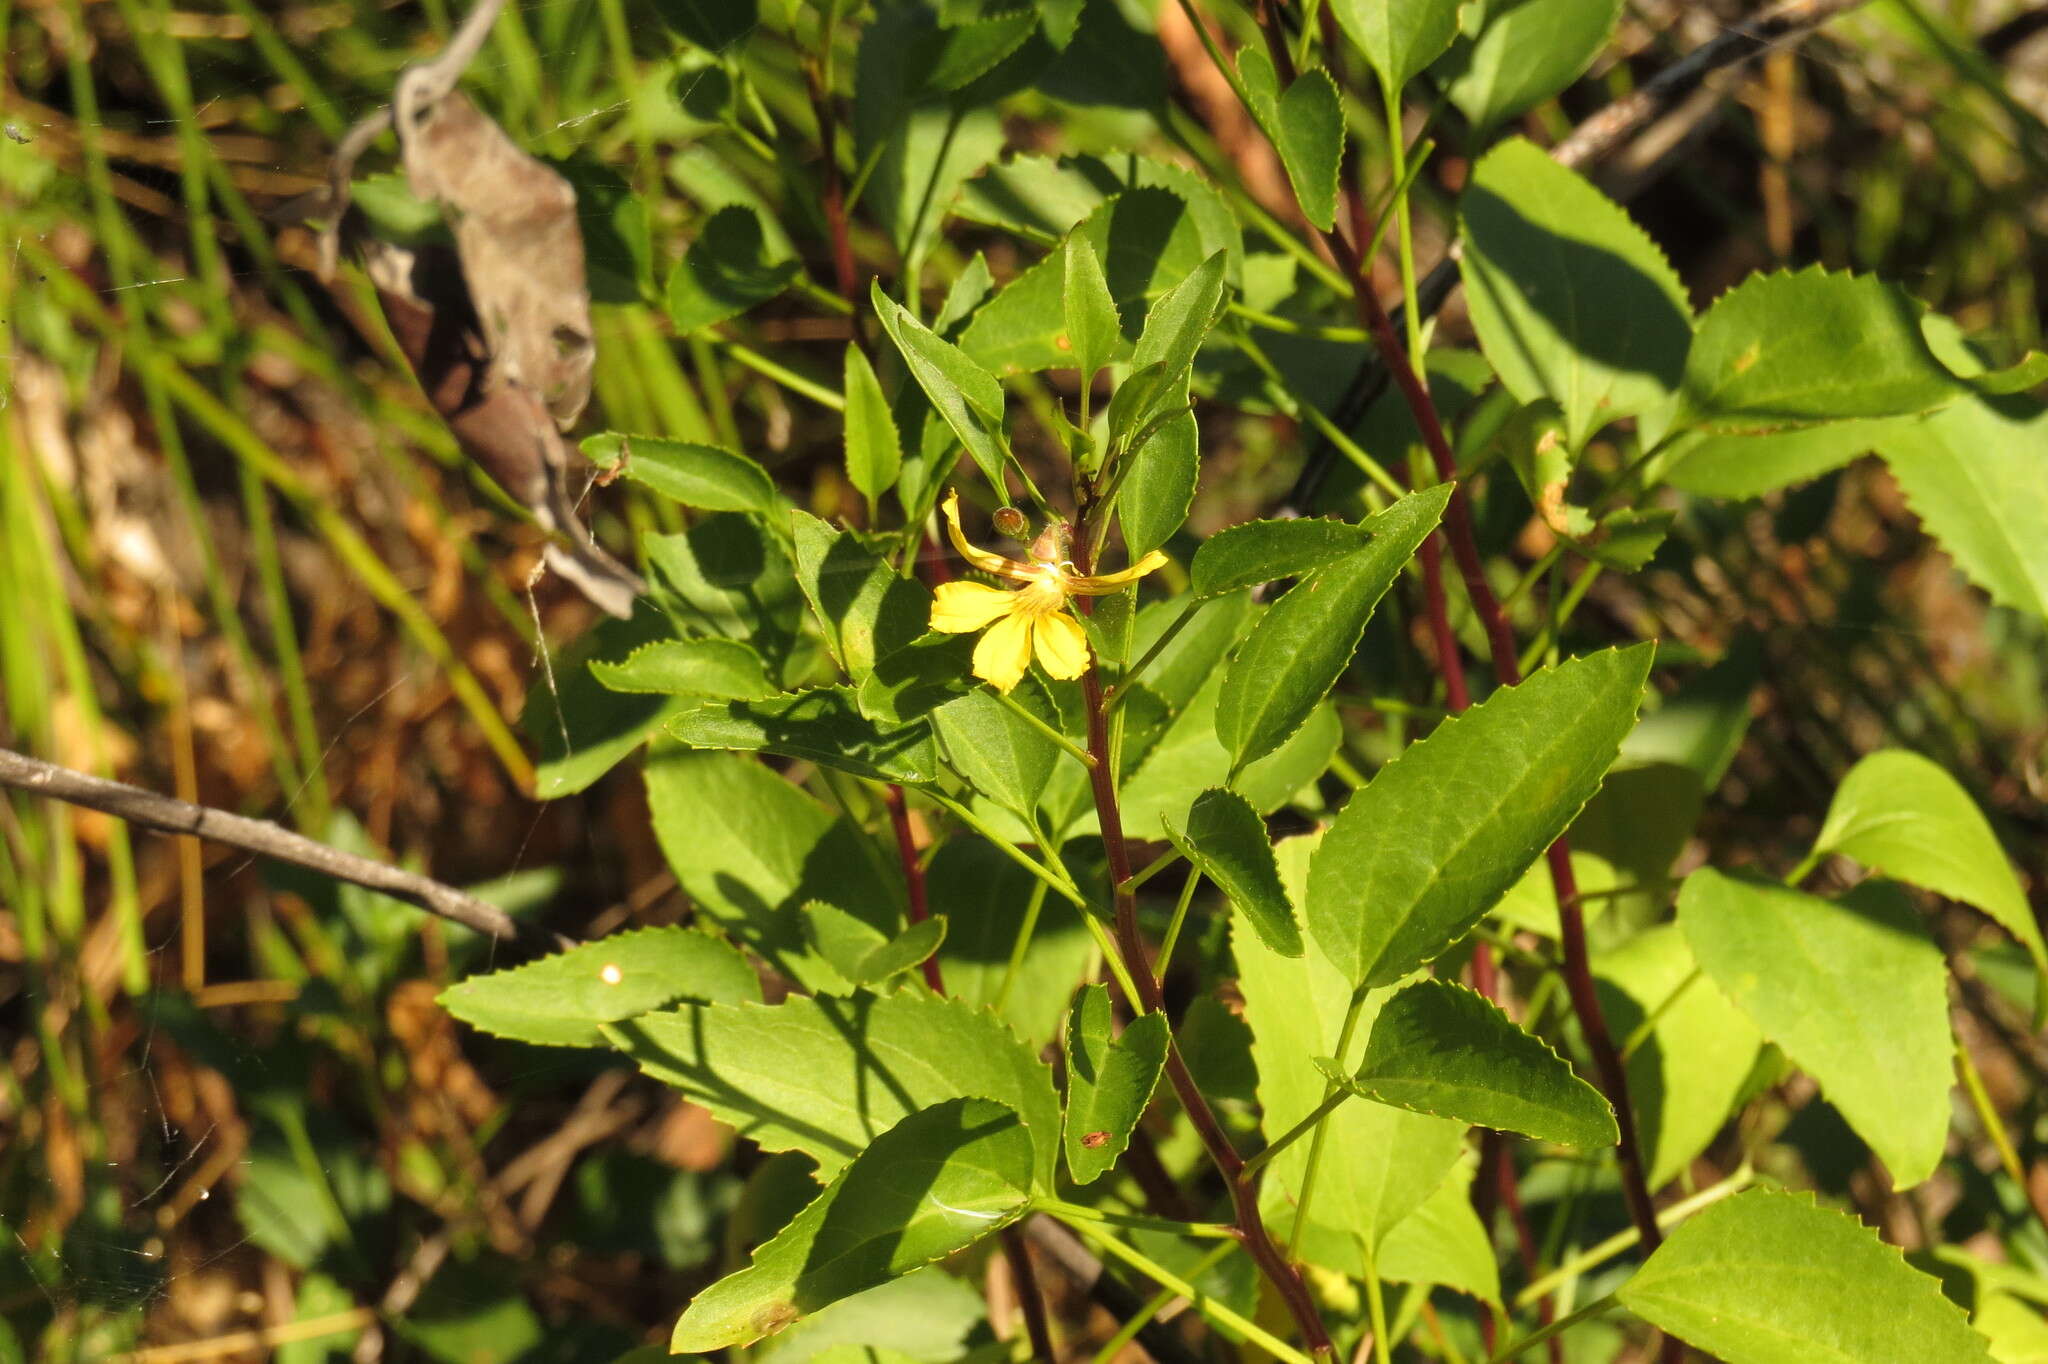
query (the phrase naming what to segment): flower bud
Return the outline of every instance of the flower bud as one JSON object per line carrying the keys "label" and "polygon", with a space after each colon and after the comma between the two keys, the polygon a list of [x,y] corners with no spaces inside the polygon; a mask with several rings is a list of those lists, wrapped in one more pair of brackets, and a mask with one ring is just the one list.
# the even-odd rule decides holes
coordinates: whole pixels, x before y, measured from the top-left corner
{"label": "flower bud", "polygon": [[1029,522],[1026,516],[1015,507],[1006,506],[998,509],[993,516],[994,527],[1001,535],[1014,540],[1023,540],[1029,535]]}

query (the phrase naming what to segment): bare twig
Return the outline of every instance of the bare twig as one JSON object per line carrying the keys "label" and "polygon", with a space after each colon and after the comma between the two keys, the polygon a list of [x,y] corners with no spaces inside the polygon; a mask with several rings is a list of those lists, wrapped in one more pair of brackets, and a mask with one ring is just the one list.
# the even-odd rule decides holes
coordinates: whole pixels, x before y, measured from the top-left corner
{"label": "bare twig", "polygon": [[214,840],[374,890],[500,940],[512,941],[521,937],[521,929],[503,910],[440,882],[303,837],[274,824],[178,800],[123,783],[95,777],[0,748],[0,785],[94,809],[160,832]]}

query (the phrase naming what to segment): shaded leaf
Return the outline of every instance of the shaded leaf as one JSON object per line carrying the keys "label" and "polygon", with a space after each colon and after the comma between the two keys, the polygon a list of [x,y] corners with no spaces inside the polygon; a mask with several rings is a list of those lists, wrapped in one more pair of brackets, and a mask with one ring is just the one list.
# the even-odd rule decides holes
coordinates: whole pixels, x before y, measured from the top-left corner
{"label": "shaded leaf", "polygon": [[1911,424],[1909,419],[1876,419],[1864,421],[1842,421],[1757,435],[1687,434],[1672,442],[1667,482],[1685,492],[1703,496],[1740,500],[1760,497],[1776,489],[1810,481],[1863,455],[1879,450],[1894,427]]}
{"label": "shaded leaf", "polygon": [[752,1342],[830,1304],[961,1250],[1020,1217],[1030,1205],[1032,1140],[1014,1111],[986,1100],[962,1098],[945,1102],[904,1118],[842,1172],[793,1222],[755,1252],[750,1266],[700,1292],[678,1321],[669,1344],[672,1353],[700,1352]]}
{"label": "shaded leaf", "polygon": [[1827,1099],[1885,1163],[1898,1189],[1919,1183],[1931,1174],[1941,1157],[1949,1122],[1953,1043],[1949,1026],[1943,954],[1897,887],[1870,881],[1832,902],[1775,883],[1730,877],[1708,867],[1688,876],[1678,900],[1678,922],[1704,973],[1762,1032],[1818,1083]]}
{"label": "shaded leaf", "polygon": [[452,1015],[487,1033],[542,1045],[593,1046],[605,1043],[599,1026],[656,1010],[686,997],[706,1002],[729,1003],[760,1000],[759,978],[738,951],[708,933],[670,926],[622,933],[510,969],[472,976],[442,992],[437,1001]]}
{"label": "shaded leaf", "polygon": [[997,491],[1005,490],[999,440],[1005,404],[1000,382],[958,347],[940,338],[882,292],[878,279],[871,287],[871,301],[880,321],[922,390]]}
{"label": "shaded leaf", "polygon": [[1961,1310],[1943,1296],[1937,1281],[1907,1266],[1899,1252],[1850,1216],[1817,1206],[1809,1195],[1750,1190],[1707,1208],[1682,1224],[1617,1293],[1627,1309],[1728,1364],[1891,1364],[1904,1359],[1926,1364],[1989,1364],[1987,1345],[1966,1323]]}
{"label": "shaded leaf", "polygon": [[887,562],[861,544],[851,532],[842,531],[799,509],[790,513],[798,582],[811,606],[832,657],[856,684],[872,673],[876,660],[899,649],[926,634],[931,608],[931,594],[920,582],[900,576]]}
{"label": "shaded leaf", "polygon": [[1443,1285],[1488,1303],[1502,1302],[1498,1263],[1492,1242],[1473,1205],[1471,1187],[1474,1162],[1466,1160],[1421,1205],[1393,1226],[1375,1255],[1373,1267],[1383,1278],[1397,1282]]}
{"label": "shaded leaf", "polygon": [[1578,78],[1605,45],[1619,18],[1623,0],[1488,0],[1484,25],[1473,39],[1456,42],[1437,68],[1448,96],[1480,132],[1495,129],[1558,94]]}
{"label": "shaded leaf", "polygon": [[971,675],[971,657],[978,638],[973,635],[929,632],[878,659],[871,674],[861,682],[856,699],[862,712],[881,724],[905,724],[980,686],[979,681]]}
{"label": "shaded leaf", "polygon": [[[987,689],[976,689],[933,711],[932,723],[954,768],[984,794],[1023,817],[1035,810],[1062,751],[1049,737],[1025,722]],[[1040,718],[1058,728],[1058,716],[1037,686],[1020,687],[1012,699],[1040,713]]]}
{"label": "shaded leaf", "polygon": [[1620,206],[1529,142],[1516,137],[1498,144],[1479,162],[1460,205],[1467,250],[1461,267],[1478,340],[1509,391],[1525,404],[1547,396],[1562,410],[1571,452],[1611,420],[1642,413],[1669,399],[1681,379],[1691,338],[1690,312],[1684,287],[1656,245]]}
{"label": "shaded leaf", "polygon": [[655,695],[621,696],[578,663],[622,662],[649,645],[673,638],[674,628],[650,602],[637,602],[631,619],[602,621],[569,657],[555,661],[557,686],[530,689],[521,724],[540,749],[533,789],[538,799],[554,799],[586,789],[644,743],[681,703]]}
{"label": "shaded leaf", "polygon": [[768,1151],[801,1150],[818,1161],[822,1174],[833,1174],[873,1139],[911,1112],[965,1095],[992,1098],[1018,1111],[1029,1128],[1041,1188],[1050,1189],[1060,1143],[1059,1109],[1048,1068],[989,1012],[911,986],[886,995],[791,997],[777,1005],[690,1005],[613,1025],[607,1036],[650,1075],[676,1088]]}
{"label": "shaded leaf", "polygon": [[815,762],[872,779],[915,785],[936,781],[941,771],[929,727],[920,722],[885,729],[863,715],[855,704],[852,688],[842,686],[787,693],[757,700],[733,700],[681,711],[666,721],[669,735],[690,747],[772,753]]}
{"label": "shaded leaf", "polygon": [[1450,485],[1440,485],[1406,497],[1371,520],[1372,541],[1366,548],[1313,571],[1268,609],[1238,650],[1225,674],[1216,712],[1217,737],[1231,756],[1232,772],[1274,750],[1298,728],[1337,681],[1353,655],[1374,607],[1419,545],[1433,531],[1449,498]]}
{"label": "shaded leaf", "polygon": [[1193,413],[1183,412],[1167,421],[1140,450],[1126,456],[1128,466],[1116,509],[1128,553],[1135,558],[1165,544],[1184,524],[1197,486],[1199,474],[1199,437]]}
{"label": "shaded leaf", "polygon": [[1425,978],[1395,992],[1383,1004],[1373,1025],[1362,1065],[1352,1074],[1327,1057],[1317,1061],[1327,1077],[1362,1097],[1391,1106],[1582,1148],[1613,1146],[1619,1139],[1612,1108],[1598,1090],[1582,1079],[1548,1044],[1521,1029],[1497,1006],[1466,986]]}
{"label": "shaded leaf", "polygon": [[857,344],[849,344],[844,355],[843,397],[845,402],[844,445],[849,482],[872,503],[883,492],[895,485],[901,466],[901,450],[898,432],[890,408],[870,363]]}
{"label": "shaded leaf", "polygon": [[1595,790],[1633,722],[1654,647],[1641,645],[1574,658],[1500,690],[1462,715],[1447,720],[1380,770],[1364,789],[1354,794],[1327,834],[1312,869],[1306,910],[1311,936],[1349,978],[1367,985],[1391,984],[1454,944],[1568,825]]}
{"label": "shaded leaf", "polygon": [[921,964],[937,950],[945,935],[947,920],[942,917],[926,918],[893,937],[826,901],[812,901],[804,906],[807,934],[814,949],[850,984],[857,987],[876,985]]}
{"label": "shaded leaf", "polygon": [[801,263],[793,259],[770,261],[756,209],[736,203],[717,210],[703,223],[697,236],[670,274],[665,291],[667,312],[678,334],[689,333],[735,317],[780,294],[801,271]]}
{"label": "shaded leaf", "polygon": [[1284,956],[1299,956],[1304,948],[1293,908],[1281,882],[1264,821],[1243,796],[1225,788],[1213,788],[1200,794],[1189,808],[1184,827],[1178,828],[1170,818],[1163,824],[1168,837],[1194,867],[1218,885],[1270,949]]}
{"label": "shaded leaf", "polygon": [[1084,986],[1074,999],[1066,1030],[1067,1090],[1064,1137],[1067,1166],[1075,1182],[1086,1186],[1108,1172],[1122,1155],[1158,1081],[1170,1039],[1166,1015],[1152,1011],[1132,1020],[1119,1036],[1111,1036],[1112,1018],[1107,986],[1097,982]]}
{"label": "shaded leaf", "polygon": [[1084,384],[1113,358],[1122,341],[1120,317],[1094,246],[1082,232],[1069,234],[1063,248],[1063,315],[1066,339]]}

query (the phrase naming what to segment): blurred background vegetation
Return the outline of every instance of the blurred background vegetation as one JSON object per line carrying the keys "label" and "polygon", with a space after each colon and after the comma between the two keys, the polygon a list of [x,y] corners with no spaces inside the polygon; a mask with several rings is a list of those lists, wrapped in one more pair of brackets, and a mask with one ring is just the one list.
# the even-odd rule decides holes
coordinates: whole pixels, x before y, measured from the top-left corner
{"label": "blurred background vegetation", "polygon": [[[0,744],[392,856],[577,938],[688,915],[649,833],[640,782],[627,770],[545,805],[527,794],[551,736],[545,696],[595,612],[554,578],[527,587],[542,541],[515,506],[466,465],[381,334],[360,282],[323,286],[290,203],[321,184],[334,142],[461,18],[457,0],[0,0],[0,325]],[[7,797],[0,816],[0,1359],[603,1360],[664,1335],[686,1297],[787,1211],[789,1194],[702,1112],[591,1057],[461,1037],[432,998],[487,946],[404,906],[50,804]],[[578,184],[598,306],[597,426],[744,448],[819,514],[860,516],[840,466],[839,356],[854,327],[819,210],[818,115],[847,120],[864,6],[756,0],[514,0],[466,83],[510,133]],[[1891,744],[1926,752],[1970,787],[2037,888],[2048,876],[2048,651],[2040,621],[1987,605],[1925,537],[1880,463],[1867,459],[1762,502],[1681,501],[1673,536],[1644,573],[1593,580],[1571,630],[1590,639],[1657,638],[1753,696],[1754,718],[1701,835],[1759,863],[1787,862],[1858,755]],[[1592,172],[1663,244],[1701,304],[1750,270],[1811,261],[1887,274],[1974,332],[2039,344],[2048,134],[2048,8],[1989,0],[1873,0],[1801,44],[1730,72]],[[1002,95],[999,145],[1034,154],[1145,152],[1209,176],[1238,208],[1257,259],[1293,270],[1278,167],[1226,103],[1180,11],[1145,0],[1092,0],[1076,46]],[[1313,438],[1299,404],[1337,411],[1359,343],[1274,330],[1289,389],[1240,376],[1198,405],[1205,445],[1196,531],[1274,511]],[[2001,1257],[2048,1268],[2048,1240],[2007,1191],[1951,1173],[1906,1196],[1889,1191],[1838,1119],[1794,1085],[1763,1109],[1805,1171],[1906,1246],[1989,1237]],[[2048,1205],[2048,1056],[2025,1022],[2025,962],[1994,948],[1964,957],[1959,1026],[2041,1202]],[[796,287],[745,319],[677,338],[655,287],[710,213],[733,203],[759,207],[776,249],[804,262]],[[1740,0],[1628,0],[1615,37],[1577,84],[1521,121],[1544,143],[1743,16]],[[1466,163],[1456,116],[1416,106],[1440,143],[1415,190],[1419,257],[1436,260]],[[920,265],[933,301],[979,250],[999,280],[1020,266],[1017,236],[965,211],[947,220]],[[1493,479],[1481,526],[1510,581],[1550,547],[1513,481]],[[965,1291],[930,1302],[937,1360],[1015,1330]],[[678,508],[620,484],[588,501],[602,539],[675,524]],[[1430,703],[1428,678],[1389,676],[1348,697],[1362,717]],[[902,280],[892,238],[858,209],[851,243],[861,275]],[[1079,1342],[1115,1329],[1077,1299],[1058,1304]],[[1470,344],[1456,302],[1439,319],[1436,345]],[[1339,472],[1317,505],[1347,511],[1359,488]],[[1210,0],[1225,39],[1250,29],[1231,3]],[[1350,759],[1368,771],[1380,755],[1365,724]],[[1367,105],[1350,111],[1368,146],[1385,125]],[[824,17],[840,18],[830,63],[815,60]],[[1354,427],[1368,443],[1390,426],[1378,409]]]}

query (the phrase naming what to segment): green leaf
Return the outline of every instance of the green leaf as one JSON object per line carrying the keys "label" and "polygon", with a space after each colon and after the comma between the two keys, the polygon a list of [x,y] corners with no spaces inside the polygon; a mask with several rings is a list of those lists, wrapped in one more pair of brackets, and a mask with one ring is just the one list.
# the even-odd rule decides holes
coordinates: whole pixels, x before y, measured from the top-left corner
{"label": "green leaf", "polygon": [[1224,676],[1216,714],[1217,736],[1231,757],[1233,771],[1274,750],[1302,724],[1347,667],[1376,604],[1422,541],[1433,531],[1449,498],[1450,485],[1440,485],[1406,497],[1374,518],[1368,527],[1375,535],[1368,547],[1311,572],[1269,609],[1242,644]]}
{"label": "green leaf", "polygon": [[1278,147],[1301,210],[1311,223],[1325,231],[1333,229],[1345,124],[1336,87],[1328,73],[1319,67],[1301,72],[1279,101],[1276,121],[1281,134]]}
{"label": "green leaf", "polygon": [[[1674,923],[1650,928],[1594,959],[1596,987],[1611,1033],[1627,1052],[1626,1069],[1639,1140],[1646,1154],[1648,1187],[1655,1191],[1683,1173],[1720,1131],[1741,1095],[1763,1042],[1754,1025],[1700,974],[1682,933]],[[1636,1040],[1645,1022],[1651,1020],[1649,1031]]]}
{"label": "green leaf", "polygon": [[1964,388],[1931,352],[1920,328],[1921,306],[1893,285],[1869,276],[1828,272],[1817,266],[1802,271],[1752,275],[1720,297],[1699,320],[1680,395],[1678,425],[1699,424],[1716,431],[1757,433],[1840,419],[1889,417],[1930,411],[1956,399]]}
{"label": "green leaf", "polygon": [[940,338],[882,292],[879,279],[871,285],[871,300],[878,317],[924,393],[996,490],[1004,491],[1000,437],[1005,402],[1000,382],[959,347]]}
{"label": "green leaf", "polygon": [[[1122,811],[1126,829],[1157,828],[1162,818],[1181,824],[1196,792],[1228,783],[1263,814],[1286,804],[1326,769],[1341,739],[1341,725],[1332,707],[1320,704],[1286,742],[1270,754],[1247,765],[1232,778],[1230,756],[1217,737],[1215,718],[1224,675],[1213,672],[1193,697],[1171,720],[1123,787]],[[1147,683],[1158,683],[1156,667],[1148,672]]]}
{"label": "green leaf", "polygon": [[[1458,1162],[1465,1125],[1380,1105],[1347,1102],[1328,1115],[1313,1202],[1311,1228],[1331,1228],[1352,1249],[1346,1260],[1356,1260],[1358,1244],[1374,1249],[1442,1183]],[[1349,981],[1317,950],[1289,959],[1269,950],[1241,919],[1231,924],[1231,948],[1238,966],[1245,1018],[1253,1033],[1262,1129],[1269,1140],[1289,1130],[1322,1104],[1330,1085],[1312,1058],[1334,1055],[1354,991]],[[1310,1143],[1297,1142],[1271,1161],[1265,1189],[1277,1197],[1298,1197]],[[1275,848],[1284,882],[1297,900],[1301,896],[1308,858],[1320,835],[1287,839]],[[1355,1067],[1386,991],[1368,994],[1344,1059]],[[1345,1272],[1364,1268],[1318,1255],[1318,1262]]]}
{"label": "green leaf", "polygon": [[1447,720],[1380,770],[1368,786],[1354,794],[1325,837],[1310,876],[1307,918],[1312,937],[1350,979],[1371,986],[1391,984],[1453,945],[1562,832],[1596,789],[1634,720],[1654,646],[1641,645],[1574,658],[1497,692],[1464,714]]}
{"label": "green leaf", "polygon": [[1759,435],[1687,434],[1672,443],[1667,481],[1682,491],[1702,496],[1739,500],[1753,499],[1783,487],[1806,482],[1887,445],[1893,433],[1903,427],[1909,432],[1915,423],[1902,419],[1879,419],[1864,421],[1844,421]]}
{"label": "green leaf", "polygon": [[927,633],[878,659],[871,674],[860,684],[856,698],[862,712],[879,723],[894,725],[908,723],[981,685],[970,673],[971,656],[978,639],[974,635]]}
{"label": "green leaf", "polygon": [[921,964],[935,952],[945,937],[947,923],[945,917],[927,917],[893,938],[863,920],[825,901],[813,901],[804,906],[807,934],[813,947],[848,983],[856,987],[873,986]]}
{"label": "green leaf", "polygon": [[795,1220],[755,1252],[751,1265],[700,1292],[678,1321],[669,1344],[673,1353],[702,1352],[754,1342],[817,1310],[959,1251],[1023,1216],[1031,1198],[1032,1140],[1016,1113],[997,1103],[963,1097],[906,1117],[853,1162]]}
{"label": "green leaf", "polygon": [[1959,782],[1939,765],[1922,756],[1902,750],[1882,750],[1862,758],[1840,782],[1813,851],[1849,857],[1887,877],[1915,885],[1973,906],[2007,929],[2026,948],[2040,974],[2048,977],[2048,948],[2018,878],[1985,817]]}
{"label": "green leaf", "polygon": [[844,447],[849,481],[872,505],[875,499],[895,484],[901,468],[901,451],[899,435],[886,398],[869,361],[857,344],[848,344],[844,357],[843,397],[845,402]]}
{"label": "green leaf", "polygon": [[1938,1281],[1907,1266],[1900,1252],[1850,1216],[1817,1206],[1809,1195],[1750,1190],[1707,1208],[1682,1224],[1617,1293],[1625,1308],[1727,1364],[1966,1364],[1990,1364],[1985,1341],[1967,1326],[1961,1310],[1942,1294]]}
{"label": "green leaf", "polygon": [[[1183,187],[1176,186],[1130,188],[1097,205],[1064,236],[1082,239],[1093,249],[1102,268],[1104,286],[1118,314],[1122,337],[1139,336],[1160,296],[1187,278],[1217,247],[1210,244]],[[1066,253],[1056,249],[1011,281],[977,312],[959,338],[963,350],[997,374],[1075,367],[1065,309]]]}
{"label": "green leaf", "polygon": [[[1031,726],[988,690],[979,688],[933,711],[932,721],[949,763],[979,791],[1026,819],[1035,810],[1062,752],[1048,736]],[[1057,729],[1058,713],[1035,685],[1020,688],[1013,698]]]}
{"label": "green leaf", "polygon": [[1176,285],[1158,298],[1145,318],[1144,327],[1136,343],[1131,362],[1135,371],[1155,364],[1160,366],[1159,402],[1130,416],[1133,429],[1140,428],[1158,412],[1170,393],[1189,370],[1203,342],[1219,318],[1225,302],[1225,256],[1220,252],[1210,255]]}
{"label": "green leaf", "polygon": [[[1020,153],[987,167],[964,187],[955,209],[959,215],[1010,234],[1055,243],[1109,199],[1134,188],[1163,189],[1180,201],[1195,233],[1194,251],[1165,278],[1177,279],[1201,259],[1221,249],[1227,253],[1229,279],[1236,282],[1243,254],[1241,233],[1231,208],[1213,184],[1183,167],[1149,157],[1118,153],[1110,162],[1093,156],[1052,157]],[[1105,251],[1103,239],[1091,237],[1115,292],[1117,275],[1108,265],[1116,253]],[[1143,320],[1124,311],[1125,335],[1135,335]],[[1170,246],[1160,257],[1161,264],[1178,257],[1179,246]],[[1178,225],[1169,221],[1166,235],[1178,236]]]}
{"label": "green leaf", "polygon": [[[930,1364],[961,1359],[970,1352],[966,1340],[987,1317],[981,1291],[938,1267],[918,1270],[835,1303],[761,1343],[750,1356],[751,1364],[895,1364]],[[667,1352],[663,1348],[648,1364],[667,1364]]]}
{"label": "green leaf", "polygon": [[1475,1161],[1466,1160],[1440,1184],[1425,1202],[1393,1227],[1376,1253],[1373,1268],[1383,1278],[1397,1282],[1444,1285],[1488,1303],[1502,1302],[1498,1263],[1492,1242],[1473,1205],[1470,1187]]}
{"label": "green leaf", "polygon": [[759,979],[738,951],[708,933],[670,926],[619,934],[514,968],[467,978],[442,993],[437,1001],[452,1015],[487,1033],[542,1045],[591,1046],[604,1044],[600,1026],[659,1009],[685,997],[707,1002],[728,1003],[760,999]]}
{"label": "green leaf", "polygon": [[690,1005],[612,1025],[607,1036],[650,1075],[676,1088],[768,1151],[801,1150],[819,1162],[821,1174],[830,1175],[907,1114],[946,1100],[970,1096],[993,1099],[1018,1111],[1030,1131],[1040,1188],[1050,1190],[1060,1144],[1060,1114],[1048,1068],[988,1011],[910,987],[885,995],[790,997],[775,1005]]}
{"label": "green leaf", "polygon": [[617,660],[592,659],[587,666],[594,677],[613,692],[750,699],[772,696],[778,690],[767,677],[761,658],[741,641],[721,638],[668,639],[643,644]]}
{"label": "green leaf", "polygon": [[1458,31],[1458,11],[1462,0],[1330,0],[1330,7],[1342,28],[1365,56],[1385,86],[1398,91],[1446,50]]}
{"label": "green leaf", "polygon": [[1163,822],[1167,836],[1193,866],[1218,885],[1270,949],[1284,956],[1298,956],[1304,951],[1293,908],[1282,885],[1264,821],[1244,797],[1228,789],[1213,788],[1200,794],[1189,808],[1184,828],[1176,828],[1171,818]]}
{"label": "green leaf", "polygon": [[643,536],[641,544],[656,584],[655,597],[676,617],[702,626],[705,631],[746,642],[767,661],[772,679],[784,675],[805,605],[795,582],[794,567],[781,540],[771,535],[761,518],[731,513],[709,515],[683,533]]}
{"label": "green leaf", "polygon": [[772,479],[755,460],[708,445],[653,437],[602,433],[582,441],[583,452],[602,468],[619,468],[626,477],[682,504],[707,511],[770,512],[776,504],[776,494]]}
{"label": "green leaf", "polygon": [[784,974],[804,984],[838,985],[839,977],[808,947],[800,906],[825,899],[885,932],[904,921],[905,896],[897,867],[866,834],[757,761],[731,753],[690,751],[663,744],[652,754],[644,772],[653,828],[670,866],[698,913]]}
{"label": "green leaf", "polygon": [[[938,955],[948,995],[974,1007],[1000,1008],[999,1015],[1035,1052],[1055,1040],[1073,982],[1082,976],[1095,944],[1076,908],[1044,891],[1043,883],[985,840],[953,838],[942,842],[927,871],[926,888],[932,911],[949,917],[949,930]],[[1009,964],[1029,916],[1033,928],[1014,975]]]}
{"label": "green leaf", "polygon": [[1182,412],[1167,421],[1143,447],[1128,455],[1121,493],[1117,500],[1117,513],[1128,553],[1135,558],[1165,544],[1184,524],[1197,486],[1199,474],[1199,434],[1192,412]]}
{"label": "green leaf", "polygon": [[1132,1020],[1119,1036],[1111,1037],[1112,1019],[1107,986],[1097,982],[1084,986],[1075,998],[1066,1029],[1067,1093],[1064,1139],[1067,1166],[1075,1182],[1086,1186],[1108,1172],[1122,1155],[1159,1079],[1170,1039],[1165,1014],[1152,1011]]}
{"label": "green leaf", "polygon": [[647,600],[641,599],[628,620],[605,619],[569,656],[554,662],[555,687],[535,686],[529,692],[521,725],[541,750],[535,773],[535,795],[544,801],[585,790],[643,744],[681,703],[655,695],[621,696],[594,677],[592,667],[604,662],[623,662],[645,647],[673,637],[673,625]]}
{"label": "green leaf", "polygon": [[1968,398],[1918,423],[1899,423],[1885,432],[1878,446],[1915,512],[1967,576],[1998,602],[2041,619],[2048,619],[2048,408],[2033,400]]}
{"label": "green leaf", "polygon": [[1617,418],[1638,415],[1668,400],[1682,377],[1692,333],[1685,289],[1657,246],[1620,206],[1529,142],[1517,137],[1500,143],[1480,161],[1460,204],[1466,248],[1462,271],[1477,338],[1510,393],[1525,404],[1547,396],[1565,413],[1567,446],[1576,452],[1595,431]]}
{"label": "green leaf", "polygon": [[1709,868],[1688,876],[1678,899],[1678,921],[1704,973],[1819,1085],[1828,1100],[1886,1164],[1898,1189],[1918,1184],[1931,1174],[1941,1158],[1949,1121],[1953,1044],[1948,1021],[1944,957],[1896,886],[1869,881],[1832,902],[1774,883],[1734,878]]}
{"label": "green leaf", "polygon": [[835,662],[858,684],[872,672],[878,658],[895,652],[926,633],[931,611],[931,594],[921,583],[903,577],[853,536],[799,509],[792,511],[792,534],[799,585],[810,604]]}
{"label": "green leaf", "polygon": [[801,271],[801,263],[793,259],[771,261],[764,245],[761,223],[753,207],[735,204],[719,209],[706,220],[691,245],[670,275],[666,290],[666,308],[678,334],[686,334],[735,317],[780,294]]}
{"label": "green leaf", "polygon": [[1331,1081],[1378,1103],[1581,1148],[1612,1146],[1620,1139],[1611,1105],[1546,1043],[1521,1029],[1497,1006],[1466,986],[1425,978],[1397,991],[1381,1007],[1369,1038],[1363,1064],[1352,1074],[1328,1057],[1316,1062]]}
{"label": "green leaf", "polygon": [[1296,577],[1367,547],[1373,533],[1364,526],[1330,519],[1304,518],[1288,520],[1249,521],[1223,529],[1202,543],[1190,563],[1191,594],[1199,600],[1272,581]]}
{"label": "green leaf", "polygon": [[1581,74],[1607,43],[1622,10],[1622,0],[1489,0],[1485,23],[1475,38],[1456,42],[1438,68],[1447,95],[1483,136],[1565,90]]}
{"label": "green leaf", "polygon": [[1063,311],[1066,338],[1084,385],[1114,357],[1122,342],[1120,317],[1093,244],[1079,231],[1068,235],[1064,246]]}
{"label": "green leaf", "polygon": [[804,759],[875,780],[920,785],[938,780],[940,767],[929,727],[921,722],[886,729],[867,719],[856,706],[852,688],[841,686],[786,693],[757,700],[733,700],[682,711],[669,719],[665,728],[672,737],[693,748],[764,752]]}
{"label": "green leaf", "polygon": [[744,40],[758,21],[758,0],[655,0],[653,10],[662,23],[688,42],[712,53],[718,53]]}

